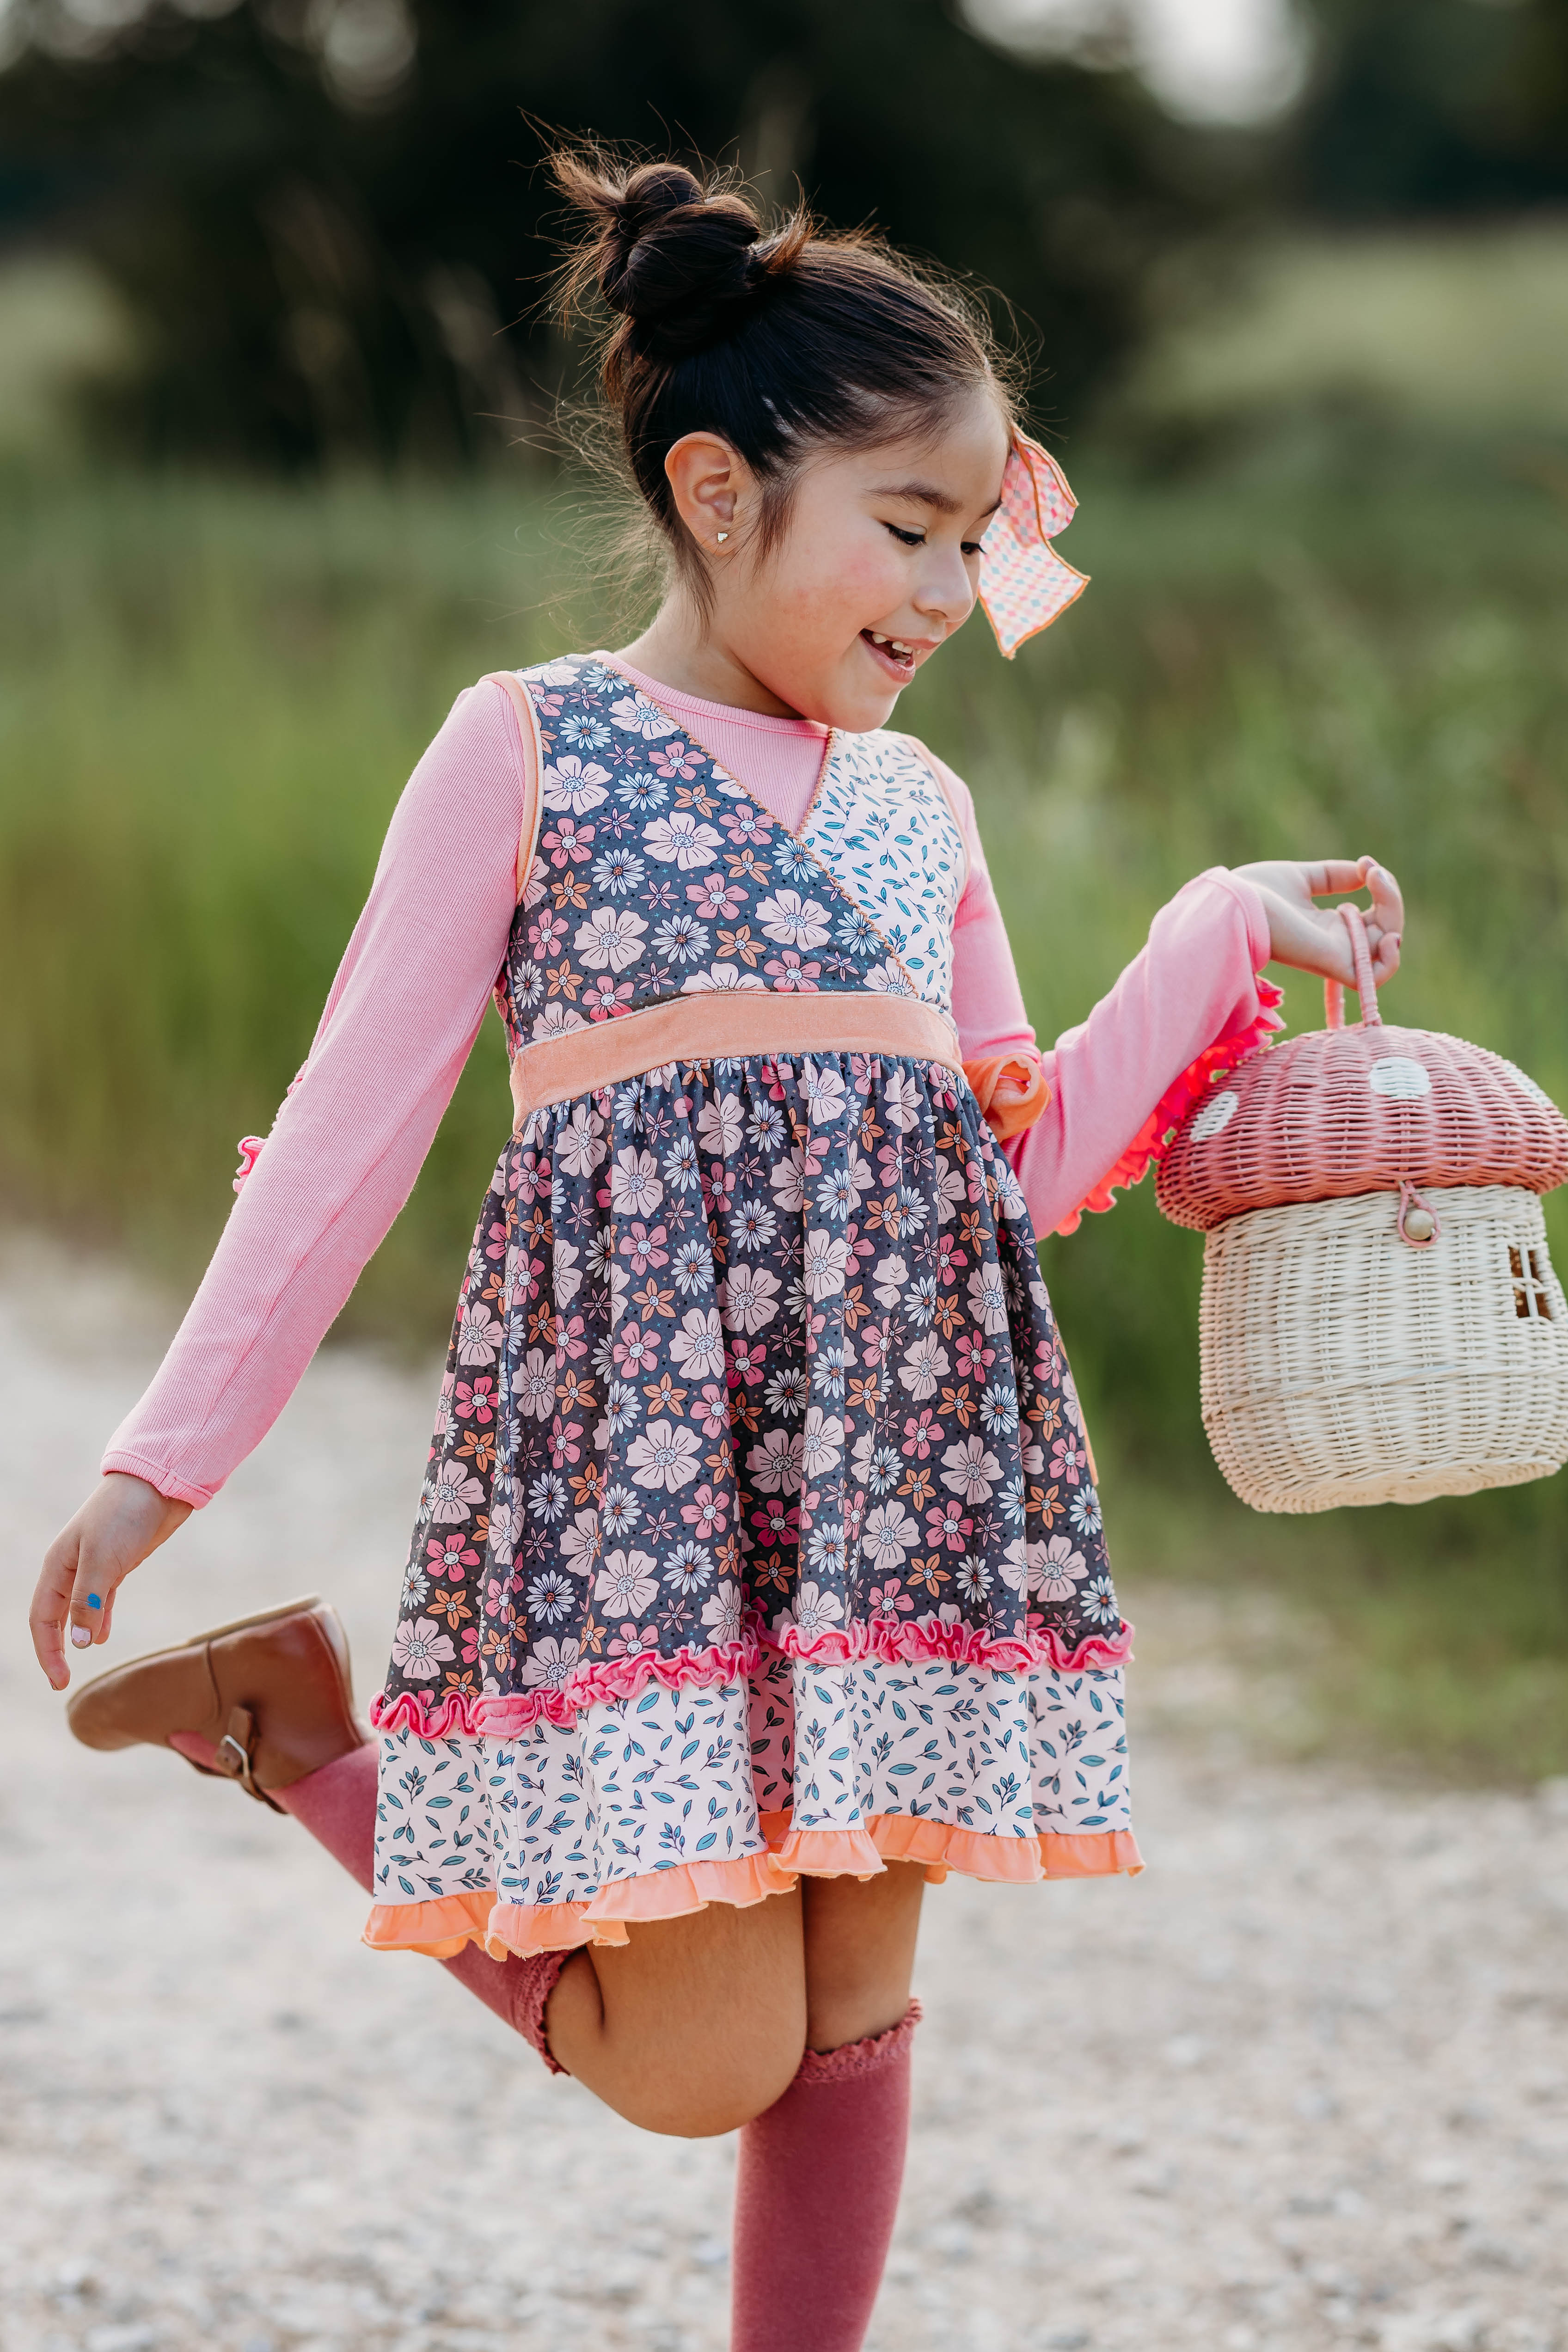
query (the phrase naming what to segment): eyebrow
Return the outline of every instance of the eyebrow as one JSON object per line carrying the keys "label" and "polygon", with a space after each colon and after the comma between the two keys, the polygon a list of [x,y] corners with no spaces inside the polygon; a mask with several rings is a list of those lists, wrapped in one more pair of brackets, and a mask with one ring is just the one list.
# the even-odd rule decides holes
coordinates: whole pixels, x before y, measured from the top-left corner
{"label": "eyebrow", "polygon": [[[893,499],[924,505],[944,515],[952,515],[961,511],[961,501],[934,486],[916,480],[898,485],[879,486],[872,493],[874,497]],[[999,499],[983,511],[982,520],[987,519],[1000,509],[1002,502]]]}

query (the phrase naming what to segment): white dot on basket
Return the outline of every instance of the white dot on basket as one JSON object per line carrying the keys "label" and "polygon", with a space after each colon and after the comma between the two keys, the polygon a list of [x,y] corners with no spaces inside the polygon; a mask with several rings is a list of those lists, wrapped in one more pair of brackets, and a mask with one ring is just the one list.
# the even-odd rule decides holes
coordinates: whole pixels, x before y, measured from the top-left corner
{"label": "white dot on basket", "polygon": [[1400,1100],[1415,1099],[1431,1093],[1431,1081],[1427,1070],[1421,1063],[1407,1055],[1383,1056],[1373,1063],[1368,1080],[1371,1090],[1381,1096]]}
{"label": "white dot on basket", "polygon": [[1195,1142],[1206,1141],[1222,1131],[1231,1119],[1239,1107],[1239,1097],[1235,1091],[1224,1090],[1212,1097],[1194,1120],[1191,1131],[1192,1139]]}

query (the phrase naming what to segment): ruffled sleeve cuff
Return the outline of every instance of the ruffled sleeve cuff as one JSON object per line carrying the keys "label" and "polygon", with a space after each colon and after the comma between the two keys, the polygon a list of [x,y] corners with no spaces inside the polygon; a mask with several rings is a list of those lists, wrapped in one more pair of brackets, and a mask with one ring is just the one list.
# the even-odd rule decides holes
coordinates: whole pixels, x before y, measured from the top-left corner
{"label": "ruffled sleeve cuff", "polygon": [[[1163,1159],[1191,1105],[1224,1074],[1261,1048],[1284,1024],[1282,989],[1262,975],[1272,948],[1267,912],[1257,889],[1225,869],[1215,867],[1198,878],[1199,884],[1217,885],[1236,901],[1245,918],[1251,981],[1224,1017],[1216,1034],[1172,1079],[1134,1136],[1065,1217],[1051,1229],[1064,1235],[1077,1231],[1084,1211],[1105,1212],[1114,1205],[1116,1192],[1140,1183],[1152,1164]],[[1194,977],[1190,966],[1192,945],[1184,943],[1177,951],[1169,977],[1173,985]],[[1145,955],[1163,956],[1158,922]],[[1195,890],[1190,884],[1182,898]]]}

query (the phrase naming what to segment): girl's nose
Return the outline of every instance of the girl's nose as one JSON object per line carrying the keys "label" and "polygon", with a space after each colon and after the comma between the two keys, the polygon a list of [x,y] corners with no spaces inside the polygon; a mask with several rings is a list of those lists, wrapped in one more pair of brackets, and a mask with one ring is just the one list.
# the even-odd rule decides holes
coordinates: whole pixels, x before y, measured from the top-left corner
{"label": "girl's nose", "polygon": [[916,611],[944,625],[949,631],[956,628],[966,619],[973,605],[976,592],[961,552],[957,548],[933,552],[929,567],[923,567],[912,600]]}

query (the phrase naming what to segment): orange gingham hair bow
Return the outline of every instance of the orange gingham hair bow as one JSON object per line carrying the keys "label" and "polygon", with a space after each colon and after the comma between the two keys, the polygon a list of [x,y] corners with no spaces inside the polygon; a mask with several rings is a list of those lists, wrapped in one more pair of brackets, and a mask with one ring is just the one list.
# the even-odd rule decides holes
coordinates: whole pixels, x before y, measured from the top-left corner
{"label": "orange gingham hair bow", "polygon": [[1016,431],[1004,475],[1001,505],[986,528],[981,570],[979,598],[1004,656],[1011,659],[1020,645],[1049,625],[1082,592],[1089,581],[1057,554],[1049,541],[1072,521],[1077,504],[1061,470],[1043,446]]}

